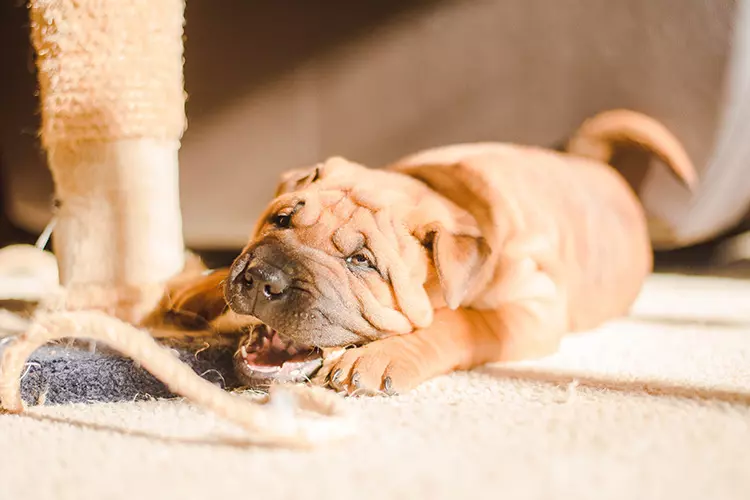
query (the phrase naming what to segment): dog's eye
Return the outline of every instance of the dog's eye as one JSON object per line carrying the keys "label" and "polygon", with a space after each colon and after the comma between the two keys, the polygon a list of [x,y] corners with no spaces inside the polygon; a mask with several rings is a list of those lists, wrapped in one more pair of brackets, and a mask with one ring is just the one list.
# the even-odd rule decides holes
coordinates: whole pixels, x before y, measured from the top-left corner
{"label": "dog's eye", "polygon": [[272,224],[279,228],[289,228],[291,225],[291,221],[292,217],[291,214],[275,214],[271,220]]}
{"label": "dog's eye", "polygon": [[270,222],[278,228],[287,228],[291,227],[292,218],[301,208],[305,206],[305,201],[299,201],[290,212],[280,212],[270,217]]}
{"label": "dog's eye", "polygon": [[362,268],[374,269],[374,265],[368,255],[363,252],[359,252],[347,257],[346,262],[351,265]]}

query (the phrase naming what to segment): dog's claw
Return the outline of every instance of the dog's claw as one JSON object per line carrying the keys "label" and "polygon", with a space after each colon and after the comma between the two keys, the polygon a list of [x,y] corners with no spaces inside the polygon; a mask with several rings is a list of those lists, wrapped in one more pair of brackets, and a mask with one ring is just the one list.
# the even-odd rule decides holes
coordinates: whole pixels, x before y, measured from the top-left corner
{"label": "dog's claw", "polygon": [[378,395],[387,396],[393,396],[407,391],[417,384],[413,381],[419,379],[419,364],[412,361],[411,354],[402,352],[402,343],[397,339],[372,342],[365,346],[348,350],[330,366],[327,379],[327,385],[332,389],[338,392],[343,392],[351,396],[374,396]]}
{"label": "dog's claw", "polygon": [[394,395],[396,394],[392,386],[392,380],[390,376],[386,376],[384,379],[383,383],[383,387],[384,391],[387,395]]}
{"label": "dog's claw", "polygon": [[338,384],[339,380],[340,379],[343,372],[340,368],[334,371],[330,377],[330,382],[334,384]]}

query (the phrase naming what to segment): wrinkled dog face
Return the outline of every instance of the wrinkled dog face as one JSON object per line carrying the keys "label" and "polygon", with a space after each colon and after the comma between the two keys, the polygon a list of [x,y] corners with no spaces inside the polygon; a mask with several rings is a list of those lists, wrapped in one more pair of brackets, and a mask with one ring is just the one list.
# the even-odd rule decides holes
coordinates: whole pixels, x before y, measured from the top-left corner
{"label": "wrinkled dog face", "polygon": [[331,347],[363,343],[390,335],[407,333],[431,324],[436,297],[430,284],[434,282],[451,307],[457,307],[473,269],[461,267],[460,263],[466,260],[464,247],[484,253],[483,240],[479,237],[454,234],[438,222],[445,203],[430,204],[430,190],[424,184],[402,174],[365,168],[340,158],[334,158],[311,169],[289,173],[256,227],[254,237],[232,266],[225,288],[226,301],[236,313],[255,316],[273,329],[288,342],[307,347]]}
{"label": "wrinkled dog face", "polygon": [[371,170],[337,159],[303,173],[295,173],[279,188],[280,194],[270,205],[256,227],[255,236],[232,266],[225,293],[229,305],[237,313],[255,316],[288,340],[300,345],[322,347],[358,344],[392,334],[406,333],[431,321],[432,307],[423,286],[428,274],[428,262],[424,248],[399,217],[401,205],[410,199],[396,192],[386,193],[385,186],[394,174]]}

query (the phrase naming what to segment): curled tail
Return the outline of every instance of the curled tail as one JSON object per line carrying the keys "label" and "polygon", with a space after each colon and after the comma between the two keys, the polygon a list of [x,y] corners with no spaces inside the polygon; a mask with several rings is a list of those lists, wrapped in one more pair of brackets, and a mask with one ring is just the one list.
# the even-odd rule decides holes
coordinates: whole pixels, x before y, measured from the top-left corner
{"label": "curled tail", "polygon": [[678,139],[662,124],[653,118],[634,111],[619,109],[600,113],[585,121],[570,140],[566,150],[572,154],[597,160],[606,163],[610,162],[615,144],[626,144],[637,145],[658,156],[670,169],[680,182],[692,190],[697,186],[698,178],[694,165]]}

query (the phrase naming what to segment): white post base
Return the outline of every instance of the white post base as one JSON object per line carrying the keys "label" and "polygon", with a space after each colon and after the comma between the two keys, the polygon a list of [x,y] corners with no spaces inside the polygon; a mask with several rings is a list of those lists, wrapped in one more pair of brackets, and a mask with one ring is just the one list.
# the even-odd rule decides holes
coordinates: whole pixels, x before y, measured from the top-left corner
{"label": "white post base", "polygon": [[55,181],[58,206],[56,226],[53,235],[53,246],[59,262],[60,281],[66,291],[63,307],[67,309],[100,309],[131,323],[138,323],[155,306],[162,294],[164,282],[182,270],[184,265],[184,254],[179,197],[178,149],[179,141],[162,141],[150,139],[132,139],[106,142],[57,143],[48,149],[48,159]]}

